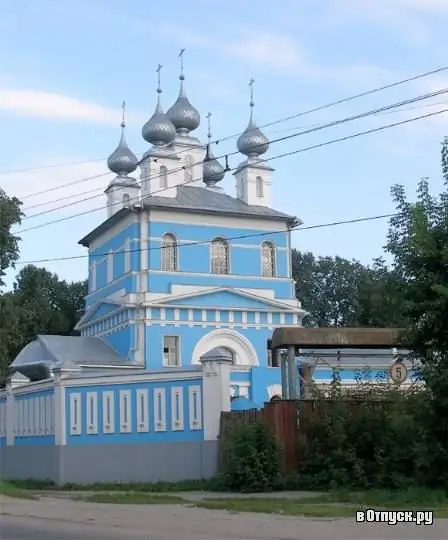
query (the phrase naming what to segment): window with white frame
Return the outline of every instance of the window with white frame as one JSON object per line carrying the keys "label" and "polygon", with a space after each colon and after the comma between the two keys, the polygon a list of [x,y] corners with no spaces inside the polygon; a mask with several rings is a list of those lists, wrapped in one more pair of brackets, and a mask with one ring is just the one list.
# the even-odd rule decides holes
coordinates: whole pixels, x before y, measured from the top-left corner
{"label": "window with white frame", "polygon": [[163,341],[163,362],[165,367],[176,367],[180,365],[179,342],[179,336],[164,336]]}
{"label": "window with white frame", "polygon": [[86,416],[87,434],[98,434],[98,416],[97,393],[95,392],[88,392],[86,396]]}
{"label": "window with white frame", "polygon": [[137,432],[149,432],[149,417],[148,394],[148,389],[138,389],[136,393],[137,419]]}
{"label": "window with white frame", "polygon": [[257,176],[256,179],[256,195],[258,198],[262,198],[264,195],[264,186],[263,179],[261,176]]}
{"label": "window with white frame", "polygon": [[275,277],[275,247],[272,243],[267,241],[263,243],[261,247],[262,255],[262,275],[266,277]]}
{"label": "window with white frame", "polygon": [[122,197],[122,202],[124,207],[126,207],[126,208],[130,206],[130,195],[128,193],[124,193]]}
{"label": "window with white frame", "polygon": [[[70,435],[81,435],[81,394],[77,393],[72,393],[70,396]],[[34,416],[35,424],[35,434],[37,430],[36,425],[36,415]],[[36,406],[35,411],[38,410]],[[35,407],[37,404],[35,402]]]}
{"label": "window with white frame", "polygon": [[226,240],[222,238],[215,238],[211,243],[211,269],[212,273],[217,274],[229,274],[229,246]]}
{"label": "window with white frame", "polygon": [[177,270],[177,239],[172,233],[168,233],[163,236],[161,244],[161,270],[168,271],[173,271]]}
{"label": "window with white frame", "polygon": [[132,428],[131,419],[131,392],[128,390],[124,390],[119,392],[119,401],[120,423],[120,433],[131,433]]}
{"label": "window with white frame", "polygon": [[168,171],[166,166],[162,165],[161,167],[160,165],[160,188],[163,189],[167,189],[168,187]]}
{"label": "window with white frame", "polygon": [[191,155],[187,155],[186,157],[185,155],[185,183],[191,183],[193,180],[193,159]]}

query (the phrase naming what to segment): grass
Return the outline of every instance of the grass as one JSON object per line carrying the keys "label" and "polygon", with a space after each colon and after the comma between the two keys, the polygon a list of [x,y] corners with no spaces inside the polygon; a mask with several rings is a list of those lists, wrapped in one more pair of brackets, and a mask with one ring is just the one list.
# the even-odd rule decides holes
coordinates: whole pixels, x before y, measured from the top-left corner
{"label": "grass", "polygon": [[[280,499],[242,498],[240,499],[210,499],[199,502],[195,506],[202,508],[220,510],[226,510],[234,513],[245,512],[264,513],[281,515],[328,518],[354,518],[356,511],[371,508],[382,509],[386,508],[381,505],[367,505],[356,503],[339,503],[329,502],[320,504],[313,500],[308,503],[301,499]],[[414,508],[421,510],[433,510],[436,518],[448,518],[448,505],[442,507],[426,506],[419,506],[413,505],[413,507],[408,506],[394,507],[397,509],[406,509],[410,510]]]}
{"label": "grass", "polygon": [[13,484],[9,482],[0,481],[0,495],[12,498],[16,498],[31,499],[33,500],[37,498],[32,494],[24,490],[17,487]]}
{"label": "grass", "polygon": [[356,510],[352,507],[333,505],[318,504],[310,503],[305,505],[301,499],[261,498],[240,498],[238,499],[208,499],[195,503],[196,507],[212,510],[224,510],[235,513],[247,512],[272,514],[293,516],[343,518],[344,517],[354,517]]}
{"label": "grass", "polygon": [[417,509],[430,509],[440,507],[448,507],[448,491],[444,490],[432,490],[421,488],[410,488],[402,490],[388,490],[376,489],[358,492],[348,491],[336,491],[303,500],[301,502],[319,503],[324,504],[335,503],[356,505],[370,508]]}
{"label": "grass", "polygon": [[57,485],[50,481],[22,480],[11,481],[11,485],[23,490],[42,491],[86,491],[129,492],[156,493],[165,493],[185,491],[204,491],[210,489],[210,482],[203,480],[188,480],[172,483],[167,482],[145,483],[104,483],[82,484],[67,484]]}
{"label": "grass", "polygon": [[148,504],[152,505],[157,504],[184,504],[188,502],[180,497],[169,495],[155,494],[140,492],[129,492],[127,493],[98,493],[78,499],[87,502],[98,503],[121,504]]}

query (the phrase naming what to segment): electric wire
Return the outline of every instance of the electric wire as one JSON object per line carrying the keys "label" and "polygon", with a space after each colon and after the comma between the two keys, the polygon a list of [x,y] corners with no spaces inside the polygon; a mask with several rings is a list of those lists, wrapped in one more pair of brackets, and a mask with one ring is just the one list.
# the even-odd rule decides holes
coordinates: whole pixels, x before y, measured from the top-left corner
{"label": "electric wire", "polygon": [[[298,113],[284,118],[278,119],[258,127],[261,129],[317,112],[370,95],[399,86],[404,84],[435,75],[448,70],[448,66],[442,66],[442,67],[410,77],[372,89],[313,108]],[[72,166],[93,162],[92,161],[74,162],[64,165],[53,165],[10,170],[8,171],[0,171],[0,175],[13,174],[19,172],[26,172],[34,170],[41,170],[47,168],[54,168],[66,166]],[[76,183],[81,183],[92,178],[88,178],[69,183],[53,188],[24,196],[22,200],[51,191],[65,187],[69,187]],[[239,136],[240,132],[233,135],[211,141],[211,144],[217,144]],[[104,161],[108,158],[101,158],[93,161]],[[182,150],[175,155],[182,153],[189,150]],[[103,176],[110,173],[103,173]]]}
{"label": "electric wire", "polygon": [[[72,199],[79,196],[95,193],[99,191],[104,192],[104,185],[93,189],[75,193],[70,195],[61,197],[29,206],[24,207],[21,211],[26,212],[32,209],[63,201]],[[423,109],[448,104],[447,102],[438,102],[429,104],[395,110],[388,110],[377,113],[378,115],[395,114],[410,111]],[[323,124],[313,124],[306,126],[297,126],[280,130],[272,131],[268,134],[289,132],[292,131],[303,130],[317,127]],[[95,179],[102,176],[112,174],[110,171],[90,178],[88,179]],[[74,205],[84,202],[84,200],[73,201],[73,205]],[[49,213],[57,210],[60,208],[53,208],[48,210]],[[26,216],[24,219],[28,219],[32,217],[36,217],[36,215]],[[59,186],[53,189],[60,189],[60,186]]]}
{"label": "electric wire", "polygon": [[[281,137],[270,141],[270,144],[281,142],[294,138],[332,127],[344,124],[348,122],[375,115],[382,112],[387,112],[409,103],[414,103],[440,95],[448,93],[448,87],[434,92],[422,95],[375,109],[323,124],[292,134]],[[24,217],[22,221],[44,215],[76,205],[102,196],[102,192],[81,199],[58,206],[54,208],[35,213]],[[201,161],[169,171],[169,175],[174,174],[195,166],[202,165]],[[227,162],[229,157],[240,153],[236,151],[215,158],[220,159],[225,158]],[[147,181],[154,180],[161,177],[160,173],[156,175],[150,175]],[[151,195],[166,191],[169,187],[152,192]],[[83,211],[70,217],[77,217],[86,214]],[[46,226],[48,224],[60,222],[56,220],[46,224],[42,224],[35,227]],[[93,212],[103,209],[103,206],[88,211]],[[136,200],[140,197],[134,197],[129,200]],[[21,230],[23,232],[33,228]],[[190,182],[195,182],[201,179],[197,179]],[[122,204],[120,202],[111,205]],[[185,182],[181,185],[184,185],[189,182]],[[49,205],[52,201],[47,202]]]}
{"label": "electric wire", "polygon": [[[271,231],[260,233],[253,233],[228,238],[225,240],[233,240],[284,233],[290,231],[301,231],[346,224],[350,224],[382,219],[393,217],[400,214],[393,213],[353,219],[315,225],[303,227],[299,225],[294,226],[277,231]],[[283,158],[287,156],[326,146],[365,135],[385,130],[394,127],[447,112],[448,108],[443,110],[416,117],[366,131],[314,145],[310,147],[299,149],[269,158],[271,160]],[[20,261],[16,263],[22,265],[71,260],[93,257],[105,257],[108,253],[98,253],[100,254],[70,256],[29,261]],[[124,251],[134,252],[159,250],[164,248],[160,246],[145,248],[138,248]],[[210,240],[204,241],[196,241],[183,244],[178,247],[184,247],[201,244],[210,244]]]}

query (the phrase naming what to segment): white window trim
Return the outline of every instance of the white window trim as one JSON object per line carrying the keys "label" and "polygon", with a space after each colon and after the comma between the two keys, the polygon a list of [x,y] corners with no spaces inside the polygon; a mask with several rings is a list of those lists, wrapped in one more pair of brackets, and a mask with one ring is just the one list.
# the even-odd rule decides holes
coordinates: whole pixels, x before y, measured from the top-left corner
{"label": "white window trim", "polygon": [[[166,396],[164,388],[155,388],[154,391],[154,430],[157,432],[161,432],[166,431]],[[160,401],[160,407],[158,406]]]}
{"label": "white window trim", "polygon": [[172,431],[184,431],[184,396],[182,387],[171,387],[171,427]]}
{"label": "white window trim", "polygon": [[[177,236],[173,233],[167,232],[161,237],[160,244],[160,253],[161,257],[160,262],[160,267],[161,271],[172,272],[177,272],[179,267],[179,259],[178,261],[179,253],[179,242]],[[164,260],[163,255],[165,249],[169,249],[165,243],[168,238],[172,241],[171,247],[174,251],[173,256],[173,267],[165,268]]]}
{"label": "white window trim", "polygon": [[[163,367],[170,368],[176,368],[181,367],[182,363],[181,362],[181,339],[179,335],[170,334],[168,335],[164,335],[162,341],[162,351]],[[165,361],[165,351],[164,353],[165,345],[165,338],[175,338],[176,340],[176,357],[177,363],[174,365],[170,364]]]}
{"label": "white window trim", "polygon": [[149,400],[148,389],[138,389],[136,393],[137,420],[137,432],[149,432]]}
{"label": "white window trim", "polygon": [[82,435],[81,422],[81,393],[70,393],[70,435]]}
{"label": "white window trim", "polygon": [[114,391],[107,391],[102,393],[103,417],[103,434],[110,434],[115,432],[115,421],[114,398]]}
{"label": "white window trim", "polygon": [[[210,241],[209,248],[210,274],[219,276],[222,275],[224,276],[227,275],[231,275],[231,245],[229,241],[225,238],[220,236],[217,236]],[[215,273],[213,270],[213,259],[212,255],[213,251],[213,243],[219,241],[226,242],[227,248],[227,273]]]}
{"label": "white window trim", "polygon": [[[267,278],[275,278],[277,275],[277,247],[273,242],[269,240],[270,241],[264,241],[261,245],[260,251],[261,267],[261,276]],[[273,271],[272,275],[266,275],[264,272],[264,246],[267,245],[271,247],[273,260],[272,263],[272,271]]]}
{"label": "white window trim", "polygon": [[87,434],[89,435],[98,434],[98,401],[97,392],[87,392],[86,397],[86,418]]}
{"label": "white window trim", "polygon": [[[201,389],[200,385],[189,386],[189,426],[191,431],[198,430],[202,429],[202,410],[201,393]],[[196,416],[195,413],[195,399],[196,401]]]}
{"label": "white window trim", "polygon": [[120,399],[119,403],[120,419],[120,433],[131,433],[132,429],[131,408],[131,390],[123,390],[119,392]]}
{"label": "white window trim", "polygon": [[256,196],[258,198],[263,198],[264,196],[264,178],[259,175],[258,175],[255,180]]}

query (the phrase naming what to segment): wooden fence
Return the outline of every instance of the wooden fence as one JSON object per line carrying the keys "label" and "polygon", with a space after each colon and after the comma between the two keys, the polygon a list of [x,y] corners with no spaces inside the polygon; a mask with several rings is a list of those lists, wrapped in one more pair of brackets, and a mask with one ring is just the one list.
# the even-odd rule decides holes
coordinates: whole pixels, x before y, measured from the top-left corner
{"label": "wooden fence", "polygon": [[[334,405],[332,400],[281,400],[266,403],[263,410],[256,410],[225,412],[221,414],[220,433],[220,458],[221,466],[227,462],[230,450],[229,443],[232,439],[234,434],[241,426],[261,421],[266,422],[274,432],[282,449],[283,461],[283,467],[286,472],[293,472],[298,470],[300,463],[300,456],[298,450],[299,444],[307,444],[309,437],[309,431],[314,418],[325,416]],[[382,408],[387,406],[387,401],[350,399],[342,401],[351,414],[355,415],[362,405],[374,408]]]}

